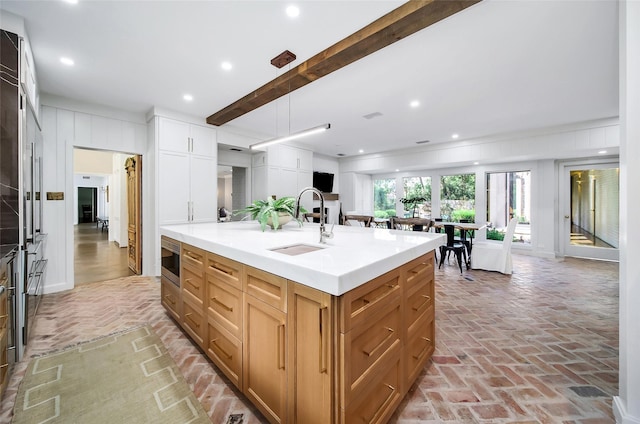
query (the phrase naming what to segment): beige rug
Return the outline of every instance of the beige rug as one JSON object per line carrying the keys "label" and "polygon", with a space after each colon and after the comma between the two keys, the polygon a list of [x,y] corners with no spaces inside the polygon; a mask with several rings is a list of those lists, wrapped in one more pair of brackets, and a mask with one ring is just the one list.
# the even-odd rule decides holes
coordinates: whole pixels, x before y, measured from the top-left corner
{"label": "beige rug", "polygon": [[198,423],[211,423],[208,417],[190,389],[160,339],[146,326],[109,336],[52,354],[32,359],[19,388],[14,409],[13,424],[62,423],[92,423],[152,423],[157,424]]}

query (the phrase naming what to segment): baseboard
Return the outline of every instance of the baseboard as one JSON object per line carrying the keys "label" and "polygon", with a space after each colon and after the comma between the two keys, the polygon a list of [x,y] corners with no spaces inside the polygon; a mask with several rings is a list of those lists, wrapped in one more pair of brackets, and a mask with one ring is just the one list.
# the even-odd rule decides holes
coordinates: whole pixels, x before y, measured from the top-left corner
{"label": "baseboard", "polygon": [[640,417],[634,417],[628,414],[626,410],[625,406],[623,402],[619,396],[613,396],[613,405],[612,407],[615,419],[617,424],[640,424]]}
{"label": "baseboard", "polygon": [[49,294],[68,290],[73,289],[73,286],[63,282],[64,283],[52,284],[46,284],[43,288],[43,294]]}

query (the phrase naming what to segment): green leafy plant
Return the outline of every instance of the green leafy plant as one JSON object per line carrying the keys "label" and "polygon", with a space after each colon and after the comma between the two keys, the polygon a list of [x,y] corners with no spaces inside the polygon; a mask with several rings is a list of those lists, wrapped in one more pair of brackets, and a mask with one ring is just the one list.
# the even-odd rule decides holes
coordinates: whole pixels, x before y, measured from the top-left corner
{"label": "green leafy plant", "polygon": [[[262,231],[264,232],[270,218],[275,231],[279,228],[278,217],[283,214],[289,215],[297,221],[301,227],[303,220],[295,217],[296,200],[292,197],[283,197],[276,200],[270,197],[266,200],[257,200],[251,205],[239,210],[233,211],[234,215],[245,214],[249,214],[251,219],[258,220],[261,226]],[[300,216],[308,211],[300,205]]]}
{"label": "green leafy plant", "polygon": [[451,213],[451,217],[454,222],[458,222],[462,219],[470,220],[472,222],[476,221],[475,220],[475,210],[460,209],[456,210]]}

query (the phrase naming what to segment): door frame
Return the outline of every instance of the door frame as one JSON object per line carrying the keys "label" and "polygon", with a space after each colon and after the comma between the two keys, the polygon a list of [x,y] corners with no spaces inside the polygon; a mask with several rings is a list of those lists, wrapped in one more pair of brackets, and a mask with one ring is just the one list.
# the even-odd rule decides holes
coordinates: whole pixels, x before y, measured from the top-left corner
{"label": "door frame", "polygon": [[619,261],[619,248],[612,248],[572,245],[570,241],[571,227],[571,183],[570,172],[579,170],[590,169],[601,169],[620,168],[619,158],[615,157],[610,157],[606,158],[580,161],[560,162],[558,180],[559,188],[558,227],[559,231],[558,238],[561,256],[581,257],[591,259],[614,261]]}

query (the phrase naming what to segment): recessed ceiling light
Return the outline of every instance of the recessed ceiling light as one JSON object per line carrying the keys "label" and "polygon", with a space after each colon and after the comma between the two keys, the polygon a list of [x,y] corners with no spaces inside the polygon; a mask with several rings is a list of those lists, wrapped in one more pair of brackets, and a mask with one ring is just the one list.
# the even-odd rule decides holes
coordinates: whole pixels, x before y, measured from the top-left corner
{"label": "recessed ceiling light", "polygon": [[455,133],[450,136],[454,139],[460,138],[458,137],[460,136],[456,133]]}
{"label": "recessed ceiling light", "polygon": [[298,17],[300,13],[300,9],[296,6],[295,5],[291,5],[286,8],[286,13],[290,18],[294,18]]}
{"label": "recessed ceiling light", "polygon": [[399,172],[399,169],[395,169],[395,172]]}
{"label": "recessed ceiling light", "polygon": [[419,106],[420,104],[421,103],[417,100],[414,100],[410,102],[410,107],[415,108]]}
{"label": "recessed ceiling light", "polygon": [[68,66],[72,66],[74,65],[74,61],[72,59],[65,57],[61,57],[60,60],[61,63]]}
{"label": "recessed ceiling light", "polygon": [[183,97],[184,100],[187,101],[191,101],[193,100],[193,96],[189,94],[185,94]]}
{"label": "recessed ceiling light", "polygon": [[597,153],[599,154],[606,154],[607,152],[607,150],[602,150]]}
{"label": "recessed ceiling light", "polygon": [[472,163],[475,165],[479,165],[479,162],[475,161],[477,162]]}
{"label": "recessed ceiling light", "polygon": [[359,153],[364,153],[364,150],[363,149],[359,149]]}
{"label": "recessed ceiling light", "polygon": [[233,67],[233,66],[230,62],[226,61],[225,61],[221,63],[221,68],[224,70],[228,71],[232,69]]}
{"label": "recessed ceiling light", "polygon": [[63,0],[66,2],[72,4],[77,4],[78,2],[78,0]]}

